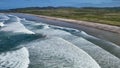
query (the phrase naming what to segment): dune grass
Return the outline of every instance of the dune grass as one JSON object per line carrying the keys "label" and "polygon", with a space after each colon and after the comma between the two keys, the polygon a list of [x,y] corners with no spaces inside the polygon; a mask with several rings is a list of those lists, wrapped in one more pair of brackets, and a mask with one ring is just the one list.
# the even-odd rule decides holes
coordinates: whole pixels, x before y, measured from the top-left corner
{"label": "dune grass", "polygon": [[40,15],[43,15],[55,17],[65,18],[79,20],[88,21],[98,23],[107,24],[111,25],[120,26],[120,8],[49,8],[45,9],[24,9],[14,10],[15,12],[28,13]]}

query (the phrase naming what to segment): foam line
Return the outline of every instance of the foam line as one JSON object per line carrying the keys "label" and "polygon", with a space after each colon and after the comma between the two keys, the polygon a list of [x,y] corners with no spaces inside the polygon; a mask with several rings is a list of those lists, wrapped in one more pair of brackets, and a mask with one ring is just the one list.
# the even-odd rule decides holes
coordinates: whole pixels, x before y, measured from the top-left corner
{"label": "foam line", "polygon": [[[120,65],[120,59],[115,56],[112,54],[103,49],[97,45],[94,44],[86,40],[81,37],[76,36],[72,35],[74,33],[75,34],[79,32],[85,35],[89,35],[83,31],[81,31],[81,32],[75,29],[69,28],[60,27],[54,26],[51,25],[50,27],[52,28],[46,29],[42,29],[37,31],[37,32],[42,33],[45,35],[49,36],[50,37],[56,37],[54,36],[64,38],[66,40],[81,48],[94,58],[101,66],[103,68],[119,68],[120,67],[119,63]],[[104,60],[104,64],[103,62]]]}
{"label": "foam line", "polygon": [[4,14],[0,14],[0,21],[8,20],[10,18]]}
{"label": "foam line", "polygon": [[31,61],[31,65],[32,67],[36,66],[44,68],[65,68],[63,67],[72,68],[100,68],[100,67],[96,62],[94,59],[81,49],[70,43],[61,38],[55,37],[53,38],[49,38],[45,40],[42,41],[38,40],[35,41],[27,44],[25,45],[29,47],[28,48],[30,52],[28,52],[32,55],[30,57]]}
{"label": "foam line", "polygon": [[111,42],[104,40],[100,39],[90,35],[83,31],[78,31],[74,30],[74,31],[70,29],[65,29],[67,28],[62,29],[58,27],[57,28],[57,29],[69,32],[70,33],[79,37],[82,37],[91,42],[106,50],[114,55],[119,58],[120,58],[120,47],[117,45]]}
{"label": "foam line", "polygon": [[2,22],[0,22],[0,27],[3,27],[4,25],[4,23]]}
{"label": "foam line", "polygon": [[4,23],[6,24],[6,27],[5,27],[0,30],[7,31],[11,31],[17,33],[24,33],[31,34],[35,34],[35,33],[29,30],[22,24],[21,23],[19,18],[14,16],[9,16],[10,18],[8,23]]}
{"label": "foam line", "polygon": [[0,68],[28,68],[28,64],[30,63],[29,59],[29,55],[28,51],[24,46],[23,48],[13,51],[11,51],[3,53],[0,54]]}
{"label": "foam line", "polygon": [[65,36],[64,39],[72,43],[85,51],[92,57],[94,57],[92,58],[96,60],[98,64],[101,64],[99,65],[103,68],[120,68],[120,64],[119,66],[120,62],[120,59],[112,54],[108,52],[100,47],[88,41],[83,38],[71,35],[67,36]]}

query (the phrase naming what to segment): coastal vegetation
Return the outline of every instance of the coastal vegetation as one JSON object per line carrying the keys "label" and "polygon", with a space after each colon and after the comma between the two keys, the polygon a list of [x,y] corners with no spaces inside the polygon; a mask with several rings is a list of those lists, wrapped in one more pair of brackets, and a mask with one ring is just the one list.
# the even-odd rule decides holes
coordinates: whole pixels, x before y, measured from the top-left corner
{"label": "coastal vegetation", "polygon": [[80,20],[93,22],[98,23],[107,24],[111,25],[120,26],[120,7],[116,7],[108,8],[109,7],[105,8],[99,8],[93,7],[95,8],[89,7],[80,8],[66,7],[41,7],[43,8],[37,7],[28,7],[30,8],[26,8],[12,9],[8,11],[13,12],[27,13],[40,15],[44,15],[48,16],[57,17],[71,19]]}

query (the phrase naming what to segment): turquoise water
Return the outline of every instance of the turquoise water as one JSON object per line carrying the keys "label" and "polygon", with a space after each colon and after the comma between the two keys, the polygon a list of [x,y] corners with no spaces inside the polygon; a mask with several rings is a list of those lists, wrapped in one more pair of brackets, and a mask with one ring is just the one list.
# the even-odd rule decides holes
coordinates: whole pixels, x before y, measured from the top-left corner
{"label": "turquoise water", "polygon": [[46,24],[42,21],[33,21],[27,20],[24,18],[19,18],[18,16],[7,14],[1,14],[0,17],[0,24],[3,24],[1,25],[0,26],[0,68],[66,68],[64,67],[71,68],[120,68],[120,52],[120,47],[117,45],[109,41],[103,40],[90,35],[85,32],[84,31],[71,28],[62,27],[53,25]]}

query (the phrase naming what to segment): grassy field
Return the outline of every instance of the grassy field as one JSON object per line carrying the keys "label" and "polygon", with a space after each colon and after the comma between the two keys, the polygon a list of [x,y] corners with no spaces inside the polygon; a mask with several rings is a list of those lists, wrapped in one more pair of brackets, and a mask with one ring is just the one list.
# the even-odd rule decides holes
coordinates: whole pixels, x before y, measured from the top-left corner
{"label": "grassy field", "polygon": [[118,26],[120,26],[120,9],[119,7],[117,8],[31,8],[17,9],[11,11],[15,12],[28,13],[40,15],[43,15],[56,17],[65,18],[79,20],[88,21],[97,23],[108,24]]}

